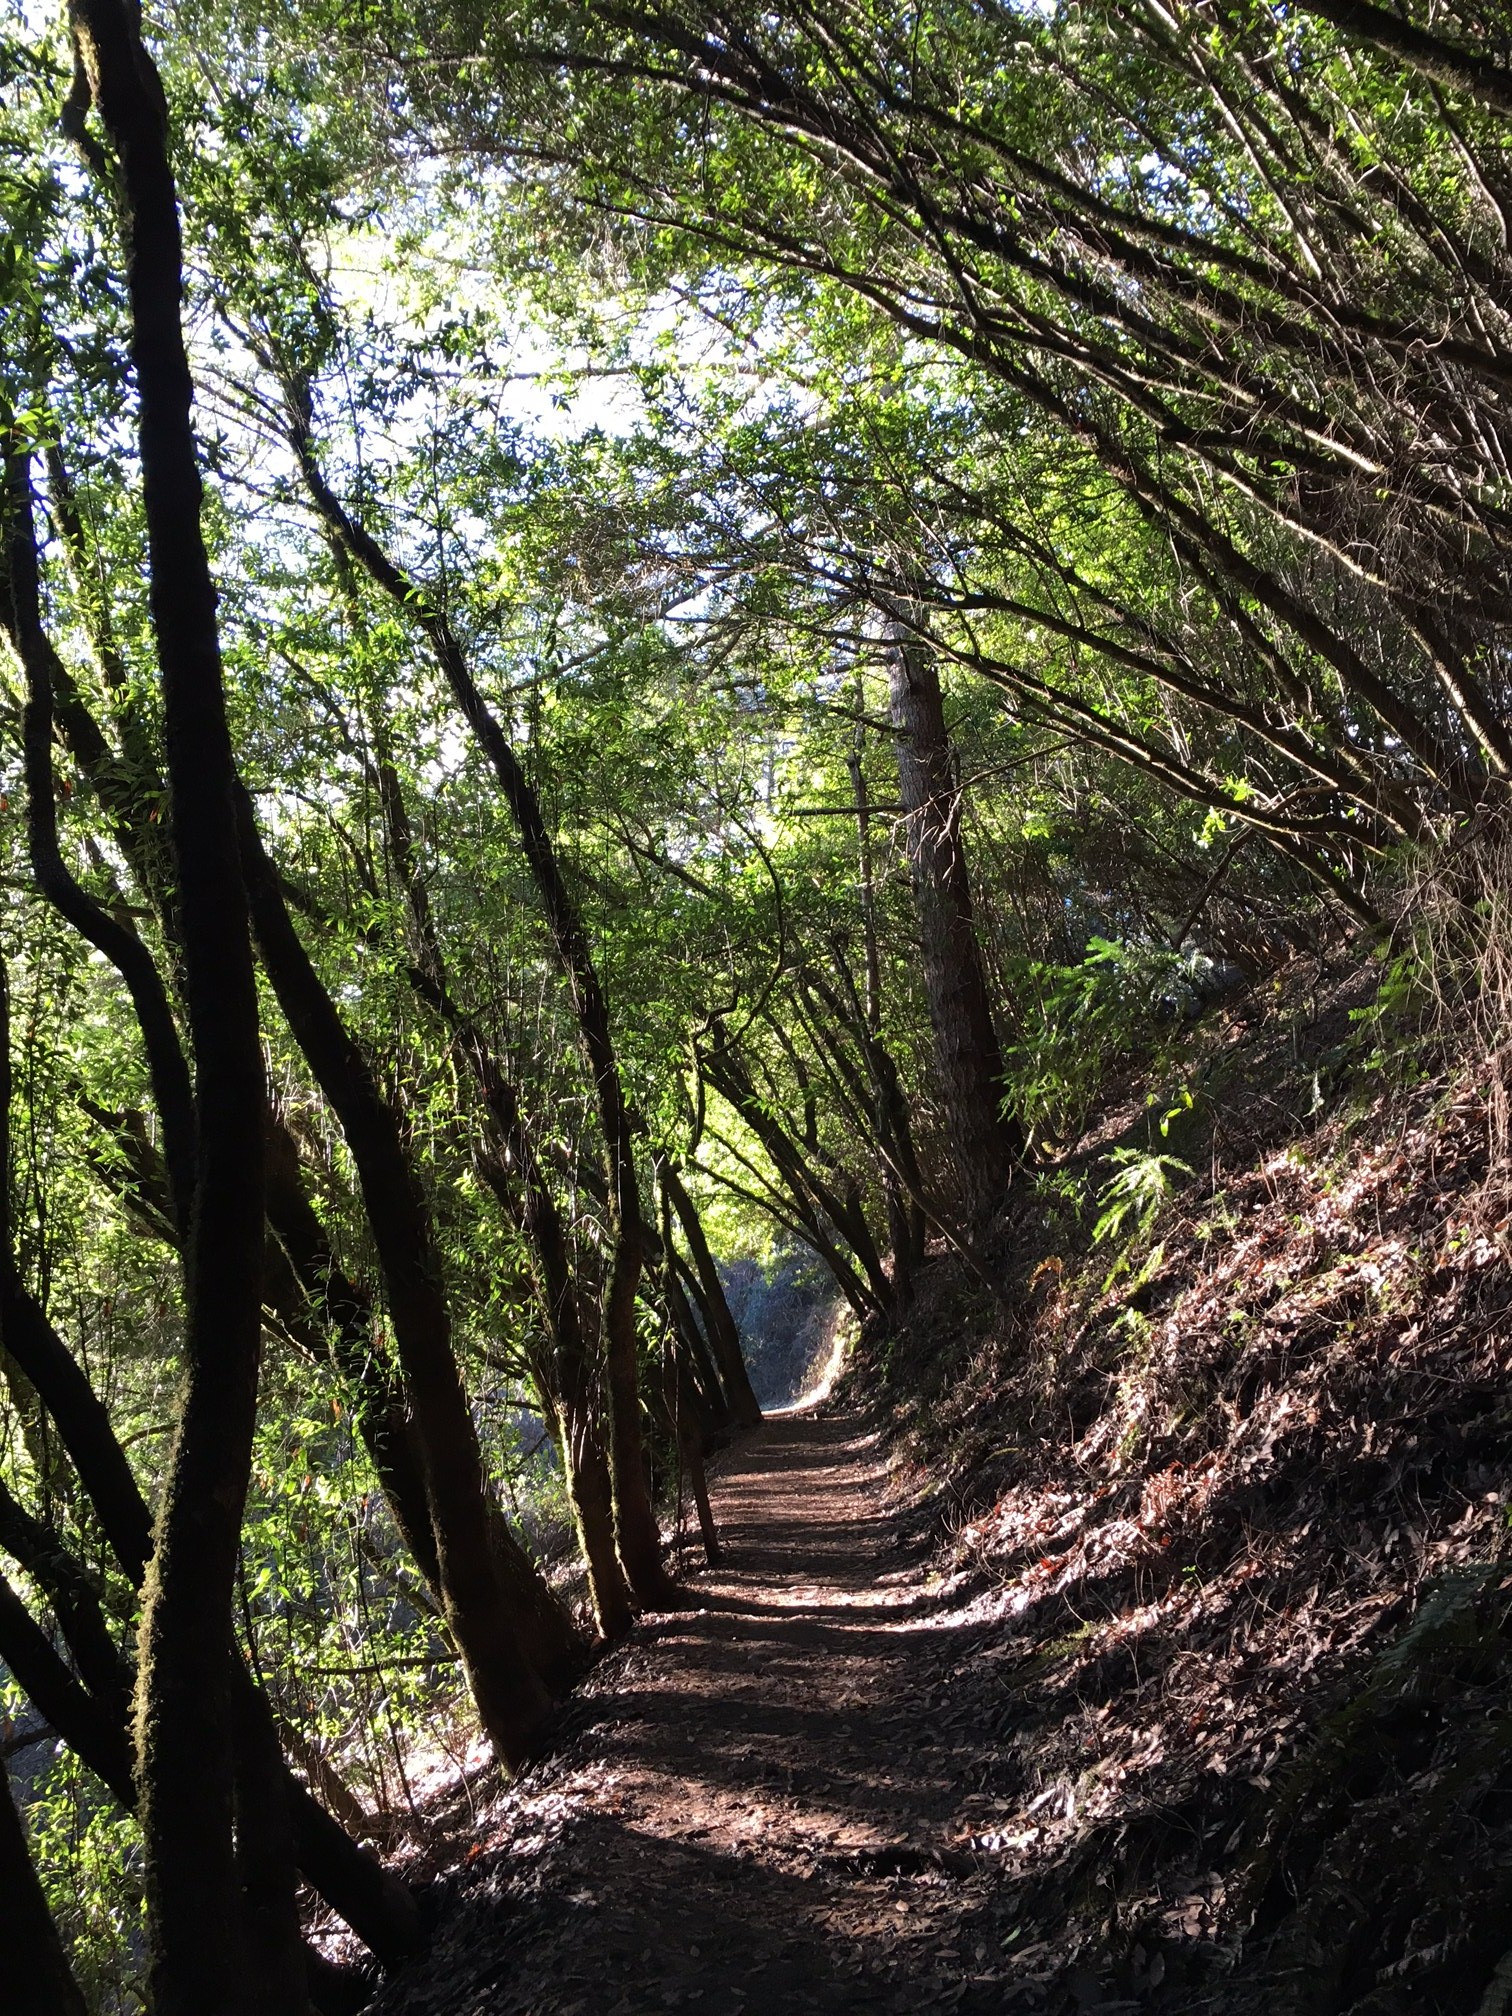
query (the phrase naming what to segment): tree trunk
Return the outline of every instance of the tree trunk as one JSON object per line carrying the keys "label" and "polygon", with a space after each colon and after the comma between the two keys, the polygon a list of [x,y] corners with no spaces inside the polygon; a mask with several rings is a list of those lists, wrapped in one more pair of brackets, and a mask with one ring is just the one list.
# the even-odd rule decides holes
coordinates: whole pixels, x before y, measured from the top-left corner
{"label": "tree trunk", "polygon": [[688,1389],[686,1376],[673,1353],[668,1367],[664,1390],[667,1404],[672,1417],[680,1461],[687,1472],[694,1499],[706,1564],[712,1567],[720,1565],[723,1557],[709,1495],[702,1434],[696,1404]]}
{"label": "tree trunk", "polygon": [[196,1175],[195,1095],[171,1005],[151,953],[139,937],[94,900],[65,866],[58,841],[53,751],[55,689],[67,677],[43,625],[28,455],[16,454],[7,459],[5,503],[6,535],[0,569],[0,616],[26,673],[27,697],[22,721],[29,860],[38,889],[66,921],[115,966],[129,992],[140,1029],[162,1130],[163,1156],[181,1245],[187,1241]]}
{"label": "tree trunk", "polygon": [[8,1581],[0,1575],[0,1660],[43,1718],[129,1812],[135,1809],[135,1794],[132,1752],[123,1715],[98,1699],[76,1679]]}
{"label": "tree trunk", "polygon": [[390,846],[406,895],[417,960],[410,977],[418,993],[446,1025],[481,1094],[501,1152],[480,1158],[479,1171],[507,1216],[526,1236],[538,1299],[552,1346],[551,1365],[538,1367],[537,1383],[556,1413],[565,1480],[587,1571],[595,1619],[604,1638],[614,1643],[628,1631],[632,1616],[630,1593],[614,1547],[612,1491],[599,1419],[598,1394],[565,1227],[554,1191],[542,1167],[515,1086],[480,1029],[452,998],[428,896],[417,870],[411,825],[398,776],[379,742],[378,784]]}
{"label": "tree trunk", "polygon": [[[426,1483],[423,1447],[401,1377],[373,1326],[370,1299],[341,1269],[290,1160],[294,1145],[275,1125],[270,1166],[269,1214],[300,1285],[330,1326],[332,1354],[339,1370],[353,1384],[356,1424],[401,1535],[444,1618],[445,1599]],[[565,1610],[509,1527],[493,1493],[484,1486],[495,1570],[527,1657],[553,1694],[564,1692],[583,1671],[584,1648]]]}
{"label": "tree trunk", "polygon": [[[899,1283],[924,1256],[927,1226],[932,1218],[948,1238],[956,1239],[935,1201],[928,1202],[913,1142],[911,1124],[896,1065],[861,1004],[840,942],[831,944],[843,995],[815,970],[799,975],[799,990],[816,1047],[825,1060],[842,1107],[849,1103],[856,1126],[871,1137],[884,1184],[890,1235],[894,1235],[894,1296],[901,1309],[908,1299]],[[841,1038],[846,1033],[854,1040],[865,1069],[860,1071]]]}
{"label": "tree trunk", "polygon": [[235,1797],[236,1853],[248,1964],[248,1998],[253,2010],[309,2008],[310,1992],[295,1884],[296,1846],[291,1805],[284,1786],[284,1762],[274,1719],[261,1694],[251,1688],[235,1693]]}
{"label": "tree trunk", "polygon": [[[732,1050],[701,1050],[700,1066],[708,1080],[735,1109],[759,1141],[783,1180],[804,1238],[825,1261],[859,1320],[891,1314],[892,1286],[853,1189],[843,1198],[814,1166],[813,1152],[776,1120],[767,1101],[763,1101],[745,1063]],[[849,1246],[856,1265],[849,1264],[825,1229],[826,1220]]]}
{"label": "tree trunk", "polygon": [[200,524],[202,493],[191,419],[192,387],[179,314],[183,287],[180,229],[161,84],[125,0],[76,0],[71,17],[78,55],[121,172],[148,554],[149,600],[162,687],[173,849],[183,939],[184,977],[198,1123],[196,1179],[186,1267],[185,1375],[142,1615],[137,1737],[149,1915],[149,1968],[157,2016],[206,2016],[247,2007],[239,1888],[233,1841],[232,1594],[253,1437],[261,1327],[263,1073],[256,988],[231,797],[234,771],[220,660],[215,594]]}
{"label": "tree trunk", "polygon": [[698,1285],[667,1239],[659,1284],[667,1314],[670,1318],[687,1389],[697,1405],[701,1439],[711,1442],[727,1436],[736,1423],[689,1293]]}
{"label": "tree trunk", "polygon": [[[440,1607],[440,1576],[420,1453],[400,1377],[375,1329],[370,1296],[342,1270],[300,1177],[297,1147],[285,1128],[270,1116],[267,1206],[269,1222],[290,1268],[290,1290],[301,1295],[326,1328],[331,1359],[353,1388],[355,1423],[401,1538]],[[288,1321],[289,1315],[270,1294],[270,1306]]]}
{"label": "tree trunk", "polygon": [[[404,1540],[440,1602],[439,1566],[425,1490],[421,1455],[404,1388],[373,1339],[369,1301],[341,1272],[298,1180],[297,1151],[276,1123],[269,1134],[268,1215],[299,1282],[331,1322],[336,1360],[361,1391],[359,1426]],[[56,857],[51,796],[34,781],[30,801],[47,805],[38,843],[38,814],[33,817],[33,855],[53,869],[46,887],[67,916],[83,906],[95,913],[78,925],[115,960],[132,989],[154,1067],[154,1085],[173,1083],[172,1074],[157,1061],[176,1041],[164,994],[145,949],[67,879]],[[555,1692],[565,1688],[582,1670],[582,1649],[569,1620],[501,1518],[491,1517],[499,1581],[520,1611],[517,1619],[528,1655]],[[110,767],[109,747],[82,702],[76,700],[69,715],[70,734],[91,777]],[[38,611],[35,647],[28,661],[61,678],[61,668],[42,634]],[[133,861],[144,851],[139,807],[121,800],[121,815],[131,835]],[[35,591],[35,548],[29,544],[30,574],[12,562],[12,577]],[[187,1216],[180,1183],[170,1183],[181,1233]],[[172,1137],[170,1104],[160,1097],[167,1139]],[[117,931],[125,946],[101,939],[107,930]],[[143,1009],[143,996],[148,1007],[162,1006],[155,1022]],[[275,1255],[272,1286],[277,1288],[280,1263]]]}
{"label": "tree trunk", "polygon": [[[374,1325],[371,1298],[342,1269],[300,1179],[297,1150],[286,1128],[269,1116],[267,1210],[273,1234],[264,1273],[267,1310],[312,1359],[323,1362],[328,1355],[351,1386],[353,1418],[401,1538],[420,1571],[438,1617],[444,1618],[444,1603],[420,1446],[402,1379]],[[518,1627],[531,1660],[553,1691],[564,1691],[583,1670],[583,1648],[568,1616],[509,1529],[490,1494],[490,1526],[501,1584],[516,1606]],[[151,1147],[118,1128],[117,1137],[132,1156],[131,1191],[138,1203],[161,1191],[160,1172],[151,1168]],[[157,1211],[156,1234],[173,1239],[173,1222]],[[119,1119],[94,1108],[97,1118]]]}
{"label": "tree trunk", "polygon": [[887,654],[892,722],[896,733],[900,794],[921,938],[924,976],[944,1118],[966,1216],[974,1231],[983,1229],[1002,1202],[1022,1149],[1016,1128],[1004,1117],[1005,1077],[975,927],[955,780],[937,667],[932,653],[898,625]]}
{"label": "tree trunk", "polygon": [[763,1418],[742,1352],[738,1327],[731,1313],[699,1213],[672,1163],[664,1156],[658,1160],[658,1173],[665,1194],[685,1237],[710,1323],[709,1341],[733,1417],[743,1427],[757,1426]]}
{"label": "tree trunk", "polygon": [[[128,1812],[136,1803],[132,1751],[120,1684],[102,1698],[75,1678],[6,1580],[0,1576],[0,1658],[42,1716]],[[395,1965],[413,1953],[420,1934],[419,1908],[407,1886],[355,1843],[304,1787],[285,1777],[298,1866],[316,1891],[386,1965]],[[233,1689],[239,1708],[268,1717],[267,1704],[239,1664],[234,1669]]]}
{"label": "tree trunk", "polygon": [[52,1527],[28,1514],[0,1484],[0,1548],[12,1556],[46,1598],[72,1656],[80,1683],[108,1714],[124,1728],[130,1709],[132,1676],[109,1631],[95,1585]]}
{"label": "tree trunk", "polygon": [[[859,1321],[887,1313],[892,1289],[884,1274],[880,1283],[873,1277],[864,1279],[826,1230],[826,1221],[840,1229],[831,1206],[840,1204],[808,1164],[803,1152],[761,1103],[743,1065],[730,1051],[699,1051],[700,1070],[753,1131],[776,1169],[792,1212],[791,1228],[825,1263]],[[771,1201],[744,1189],[727,1175],[722,1178],[728,1188],[765,1209],[776,1209]]]}
{"label": "tree trunk", "polygon": [[605,998],[581,917],[566,882],[535,790],[472,676],[466,653],[445,614],[420,583],[407,575],[349,513],[324,479],[313,450],[309,388],[294,381],[286,385],[290,440],[315,507],[341,545],[396,606],[421,624],[461,711],[479,741],[511,810],[571,999],[583,1057],[593,1085],[605,1151],[612,1258],[601,1312],[610,1425],[609,1448],[618,1554],[633,1593],[645,1607],[673,1607],[681,1598],[662,1561],[660,1536],[646,1469],[641,1413],[635,1304],[645,1239],[632,1137]]}
{"label": "tree trunk", "polygon": [[86,2005],[66,1955],[30,1855],[25,1831],[7,1779],[0,1787],[0,1953],[4,1953],[6,1973],[5,2006],[9,2016],[86,2016]]}
{"label": "tree trunk", "polygon": [[480,1446],[451,1340],[450,1312],[427,1204],[408,1157],[399,1120],[380,1092],[368,1062],[349,1034],[295,930],[244,792],[238,795],[241,839],[256,935],[266,971],[298,1045],[338,1119],[353,1157],[385,1284],[388,1307],[424,1467],[424,1480],[446,1617],[461,1657],[484,1732],[505,1766],[516,1769],[528,1758],[550,1702],[546,1689],[522,1642],[519,1608],[499,1571]]}
{"label": "tree trunk", "polygon": [[609,1408],[610,1470],[617,1552],[635,1600],[648,1609],[669,1609],[681,1603],[683,1597],[665,1567],[651,1490],[642,1423],[638,1360],[637,1293],[640,1278],[642,1230],[637,1207],[633,1225],[618,1221],[603,1312],[604,1351]]}
{"label": "tree trunk", "polygon": [[[881,971],[877,929],[869,799],[864,766],[863,679],[858,669],[856,703],[858,716],[853,747],[847,759],[857,826],[858,877],[865,963],[861,1018],[866,1035],[866,1053],[872,1080],[874,1126],[881,1151],[881,1176],[891,1245],[894,1295],[900,1310],[912,1301],[914,1252],[912,1218],[893,1155],[888,1154],[890,1127],[889,1086],[877,1073],[874,1051],[879,1047],[881,1024]],[[838,945],[835,953],[847,985],[851,980]],[[896,1071],[891,1074],[891,1090],[897,1091]]]}
{"label": "tree trunk", "polygon": [[539,1379],[555,1420],[557,1442],[580,1547],[587,1571],[590,1595],[599,1629],[607,1642],[615,1643],[627,1633],[633,1620],[633,1605],[615,1547],[612,1488],[586,1354],[567,1356],[558,1351]]}
{"label": "tree trunk", "polygon": [[505,1210],[526,1230],[538,1271],[537,1283],[552,1347],[535,1367],[536,1386],[554,1418],[565,1482],[589,1582],[590,1597],[599,1631],[608,1642],[616,1642],[627,1633],[634,1615],[630,1594],[615,1548],[611,1483],[601,1427],[595,1373],[584,1337],[575,1288],[568,1265],[565,1238],[555,1203],[522,1133],[516,1143],[527,1154],[511,1156],[522,1176],[524,1201],[521,1209],[508,1171],[490,1156],[479,1170]]}
{"label": "tree trunk", "polygon": [[688,1468],[706,1561],[709,1566],[721,1565],[723,1557],[709,1495],[703,1452],[696,1432],[685,1429],[683,1433],[683,1452]]}
{"label": "tree trunk", "polygon": [[[57,846],[50,757],[52,696],[66,676],[42,629],[25,465],[11,476],[7,623],[28,673],[27,748],[30,849],[38,885],[65,917],[122,971],[138,1011],[163,1126],[165,1157],[149,1186],[148,1208],[161,1218],[160,1232],[183,1251],[188,1242],[195,1178],[193,1101],[169,1000],[145,947],[90,898],[65,870]],[[241,1907],[248,1909],[248,1845],[256,1837],[264,1844],[256,1876],[258,1925],[250,1932],[251,1957],[281,1955],[281,1972],[261,1974],[251,1991],[259,2007],[304,2006],[304,1959],[312,1961],[328,2000],[334,1972],[300,1951],[288,1835],[289,1800],[299,1807],[301,1791],[288,1781],[276,1743],[266,1740],[267,1707],[237,1667],[231,1681],[238,1702],[234,1794],[239,1842],[237,1867]],[[0,1260],[0,1331],[34,1367],[127,1574],[141,1587],[151,1551],[151,1520],[97,1398],[16,1272],[7,1234]],[[317,1885],[333,1907],[395,1959],[409,1947],[415,1918],[405,1890],[345,1836],[335,1839],[305,1812],[302,1833],[323,1868]],[[101,1675],[115,1655],[101,1626],[86,1636],[87,1614],[61,1608],[58,1613],[88,1682],[103,1699],[114,1700]],[[73,740],[87,742],[91,776],[109,752],[82,703],[74,702],[70,722]],[[269,1909],[276,1893],[282,1933],[275,1941]],[[127,820],[127,799],[117,790],[118,825]],[[130,1675],[116,1681],[123,1698],[130,1690]],[[259,1785],[256,1774],[271,1769],[276,1776]],[[92,1656],[97,1642],[105,1645],[105,1661]],[[71,1599],[72,1591],[54,1591],[54,1600]],[[254,1808],[263,1816],[257,1827],[249,1823]]]}
{"label": "tree trunk", "polygon": [[[864,987],[859,1006],[868,1066],[872,1081],[875,1124],[882,1151],[882,1175],[892,1248],[895,1295],[901,1308],[912,1300],[914,1270],[924,1257],[926,1238],[925,1217],[917,1202],[920,1185],[906,1186],[904,1168],[917,1172],[909,1116],[895,1062],[882,1040],[882,988],[869,796],[863,760],[865,728],[858,717],[854,746],[848,760],[857,824],[859,889],[865,959]],[[837,948],[837,958],[847,990],[855,995],[849,969]],[[857,717],[864,712],[861,680],[857,675]]]}
{"label": "tree trunk", "polygon": [[[55,1424],[115,1559],[135,1589],[142,1588],[151,1554],[152,1520],[104,1407],[87,1377],[20,1278],[2,1208],[9,1187],[0,1180],[0,1338],[22,1366]],[[52,1597],[55,1612],[90,1692],[78,1687],[19,1604],[7,1616],[49,1688],[62,1678],[62,1701],[37,1701],[43,1713],[129,1809],[134,1803],[131,1754],[125,1725],[133,1678],[119,1662],[102,1621],[92,1618],[88,1580],[53,1536],[23,1514],[8,1524],[5,1544]],[[412,1951],[420,1932],[418,1908],[408,1887],[347,1835],[306,1789],[284,1773],[285,1792],[291,1806],[299,1867],[313,1888],[385,1964],[396,1964]],[[0,965],[0,1171],[8,1163],[9,1054],[3,971]],[[249,1696],[263,1715],[272,1713],[238,1660],[232,1664],[232,1697],[239,1702]],[[0,1641],[0,1660],[22,1675],[16,1658]]]}

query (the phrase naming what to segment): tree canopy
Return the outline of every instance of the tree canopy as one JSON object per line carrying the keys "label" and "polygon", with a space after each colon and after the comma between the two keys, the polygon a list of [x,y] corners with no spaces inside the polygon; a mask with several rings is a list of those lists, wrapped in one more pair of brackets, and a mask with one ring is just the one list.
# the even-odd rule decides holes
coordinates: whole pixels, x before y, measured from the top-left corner
{"label": "tree canopy", "polygon": [[0,19],[0,434],[3,438],[4,1239],[0,1239],[0,1652],[21,1737],[55,1731],[66,1754],[29,1793],[35,2009],[337,2009],[348,1990],[306,1942],[296,1872],[386,1965],[418,1939],[416,1900],[373,1847],[419,1746],[522,1764],[596,1645],[677,1599],[659,1519],[714,1446],[761,1416],[730,1298],[732,1265],[814,1263],[857,1323],[896,1323],[934,1254],[998,1296],[993,1219],[1080,1128],[1109,1075],[1195,1003],[1303,946],[1382,931],[1414,866],[1487,830],[1509,778],[1512,54],[1494,9],[1216,0],[1065,0],[795,7],[200,0],[164,13],[76,0],[66,19],[17,4]]}

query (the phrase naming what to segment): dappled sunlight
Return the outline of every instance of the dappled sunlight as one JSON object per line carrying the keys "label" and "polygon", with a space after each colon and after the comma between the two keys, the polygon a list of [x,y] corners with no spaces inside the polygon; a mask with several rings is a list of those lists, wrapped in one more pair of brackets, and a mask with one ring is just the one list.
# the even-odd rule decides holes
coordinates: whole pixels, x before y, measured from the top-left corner
{"label": "dappled sunlight", "polygon": [[[615,2008],[618,1983],[632,1966],[645,1985],[627,2010],[692,2003],[731,2009],[730,1942],[739,1941],[738,1979],[753,2008],[916,2008],[933,2002],[953,1979],[955,2006],[995,2009],[1001,1976],[984,1962],[998,1939],[983,1937],[982,1979],[965,1981],[951,1945],[988,1906],[998,1878],[969,1842],[980,1825],[969,1796],[981,1774],[980,1738],[940,1726],[930,1697],[970,1616],[955,1585],[899,1563],[880,1440],[856,1419],[806,1410],[770,1422],[726,1455],[714,1488],[725,1563],[691,1579],[689,1607],[645,1617],[630,1644],[601,1667],[568,1711],[557,1763],[501,1795],[477,1821],[475,1901],[448,1936],[447,1965],[466,1971],[495,1936],[493,1913],[506,1900],[518,1970],[491,2011]],[[382,2005],[392,2016],[421,2006],[399,1987]],[[592,1945],[572,1935],[573,1916],[592,1912]]]}

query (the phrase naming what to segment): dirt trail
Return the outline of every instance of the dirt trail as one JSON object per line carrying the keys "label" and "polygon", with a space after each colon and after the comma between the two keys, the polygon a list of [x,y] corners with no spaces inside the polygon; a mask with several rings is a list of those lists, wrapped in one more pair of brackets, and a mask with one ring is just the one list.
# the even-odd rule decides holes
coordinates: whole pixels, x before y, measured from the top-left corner
{"label": "dirt trail", "polygon": [[920,1568],[902,1568],[877,1445],[856,1417],[836,1414],[780,1417],[730,1454],[714,1491],[727,1564],[692,1579],[692,1609],[647,1619],[570,1707],[555,1752],[477,1818],[478,1850],[445,1906],[437,1943],[423,1967],[384,1995],[384,2016],[443,2009],[458,2016],[622,2016],[677,2007],[703,2011],[1002,2009],[995,1878],[969,1848],[971,1791],[981,1760],[973,1741],[939,1741],[929,1699],[946,1680],[961,1619],[947,1616]]}

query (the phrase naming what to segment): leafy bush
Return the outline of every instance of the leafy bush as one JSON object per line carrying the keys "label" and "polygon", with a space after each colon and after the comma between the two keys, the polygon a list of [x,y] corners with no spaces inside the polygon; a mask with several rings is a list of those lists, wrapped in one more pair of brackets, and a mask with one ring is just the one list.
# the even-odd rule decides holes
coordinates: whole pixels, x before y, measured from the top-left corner
{"label": "leafy bush", "polygon": [[1089,1112],[1112,1072],[1125,1062],[1160,1050],[1163,1032],[1190,1018],[1232,982],[1236,972],[1195,951],[1177,952],[1162,946],[1092,937],[1084,958],[1070,966],[1029,962],[1018,976],[1017,996],[1027,1004],[1023,1036],[1006,1054],[1011,1104],[1033,1140],[1073,1139],[1084,1127]]}

